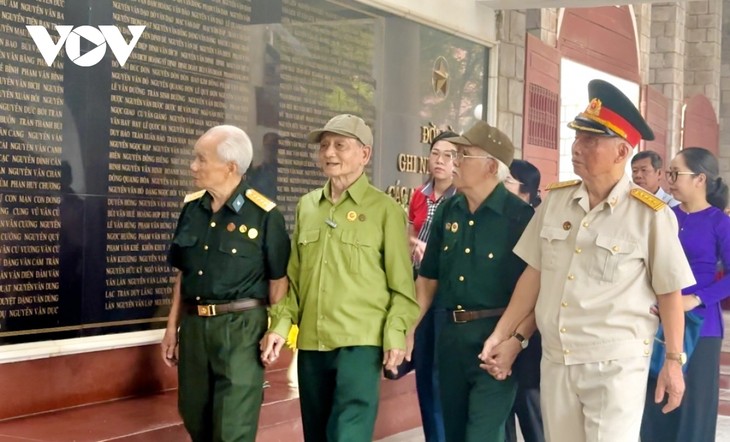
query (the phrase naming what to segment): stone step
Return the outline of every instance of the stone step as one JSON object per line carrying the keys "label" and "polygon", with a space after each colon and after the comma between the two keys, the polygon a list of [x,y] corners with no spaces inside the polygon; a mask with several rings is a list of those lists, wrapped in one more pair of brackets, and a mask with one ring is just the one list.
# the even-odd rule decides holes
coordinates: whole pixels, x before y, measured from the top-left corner
{"label": "stone step", "polygon": [[[64,442],[68,441],[83,442],[112,441],[127,442],[180,442],[189,440],[177,412],[177,390],[170,390],[163,393],[101,403],[0,421],[0,442]],[[294,442],[303,441],[297,390],[289,388],[286,374],[291,354],[286,352],[278,363],[265,373],[269,387],[265,389],[257,442]],[[412,373],[397,381],[382,380],[381,399],[375,435],[378,439],[421,426],[415,390],[415,377]]]}

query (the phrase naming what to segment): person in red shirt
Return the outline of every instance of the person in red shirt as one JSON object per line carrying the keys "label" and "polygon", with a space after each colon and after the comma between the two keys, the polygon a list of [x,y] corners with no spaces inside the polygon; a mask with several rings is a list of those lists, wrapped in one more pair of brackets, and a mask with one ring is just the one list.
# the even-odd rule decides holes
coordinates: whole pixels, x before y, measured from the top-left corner
{"label": "person in red shirt", "polygon": [[[438,206],[456,192],[452,184],[453,178],[453,158],[457,148],[443,138],[457,137],[456,132],[444,131],[432,140],[429,156],[429,177],[426,183],[415,191],[409,205],[409,236],[415,275],[423,257],[431,227],[431,221]],[[445,438],[438,390],[438,372],[435,363],[435,341],[438,325],[433,311],[429,310],[417,328],[414,352],[414,364],[416,371],[417,390],[425,438],[425,442],[443,442]]]}

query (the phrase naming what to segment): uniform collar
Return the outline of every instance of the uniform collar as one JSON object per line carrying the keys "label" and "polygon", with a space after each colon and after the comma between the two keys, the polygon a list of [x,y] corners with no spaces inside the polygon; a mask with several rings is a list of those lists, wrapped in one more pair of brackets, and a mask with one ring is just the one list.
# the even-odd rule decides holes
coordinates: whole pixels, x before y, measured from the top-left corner
{"label": "uniform collar", "polygon": [[[508,191],[501,181],[497,185],[487,198],[482,202],[474,213],[476,213],[486,208],[488,208],[499,215],[504,214],[504,207],[508,198]],[[459,194],[457,198],[456,205],[462,208],[463,210],[468,212],[468,204],[466,198],[463,194]]]}
{"label": "uniform collar", "polygon": [[[245,192],[249,187],[243,178],[239,183],[231,195],[224,205],[234,213],[238,213],[245,203]],[[201,199],[201,205],[208,210],[212,210],[211,203],[212,205],[212,196],[207,191]]]}
{"label": "uniform collar", "polygon": [[[362,173],[360,177],[345,190],[342,195],[339,201],[343,200],[347,195],[357,204],[360,205],[364,198],[369,186],[369,181],[365,173]],[[325,184],[323,188],[317,190],[320,192],[317,199],[319,202],[324,198],[330,200],[331,194],[331,182],[329,179]]]}
{"label": "uniform collar", "polygon": [[[625,172],[618,182],[614,186],[606,198],[602,201],[600,205],[609,209],[613,213],[615,207],[626,197],[631,186],[631,181]],[[573,192],[572,200],[577,200],[577,203],[583,208],[586,213],[590,212],[589,197],[584,181],[580,186]]]}

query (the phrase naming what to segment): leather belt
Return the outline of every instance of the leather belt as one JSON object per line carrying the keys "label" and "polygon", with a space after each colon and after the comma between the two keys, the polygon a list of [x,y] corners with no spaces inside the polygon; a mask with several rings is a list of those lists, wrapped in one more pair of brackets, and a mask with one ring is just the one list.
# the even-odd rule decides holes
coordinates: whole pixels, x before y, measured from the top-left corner
{"label": "leather belt", "polygon": [[479,319],[501,316],[505,312],[506,308],[496,308],[494,309],[468,310],[460,309],[452,311],[452,319],[454,323],[464,323]]}
{"label": "leather belt", "polygon": [[248,298],[246,299],[233,301],[228,303],[218,304],[186,304],[186,310],[188,314],[204,317],[211,317],[233,312],[246,311],[257,307],[266,305],[265,300],[259,299]]}

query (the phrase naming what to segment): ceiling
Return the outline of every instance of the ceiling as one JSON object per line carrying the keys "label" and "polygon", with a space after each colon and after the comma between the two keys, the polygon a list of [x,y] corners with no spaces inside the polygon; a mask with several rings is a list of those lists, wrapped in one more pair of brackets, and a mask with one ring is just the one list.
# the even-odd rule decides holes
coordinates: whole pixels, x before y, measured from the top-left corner
{"label": "ceiling", "polygon": [[479,3],[494,9],[535,9],[548,8],[571,7],[585,7],[608,6],[629,4],[650,3],[665,3],[665,1],[659,0],[624,0],[619,2],[602,0],[475,0]]}

